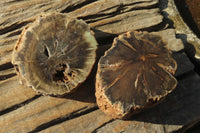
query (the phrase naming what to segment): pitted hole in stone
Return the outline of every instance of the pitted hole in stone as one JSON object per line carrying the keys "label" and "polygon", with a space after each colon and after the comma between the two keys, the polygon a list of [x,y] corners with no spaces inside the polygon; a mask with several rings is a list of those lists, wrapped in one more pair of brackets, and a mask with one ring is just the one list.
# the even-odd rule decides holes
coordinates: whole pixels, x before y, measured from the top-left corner
{"label": "pitted hole in stone", "polygon": [[77,73],[75,71],[71,70],[68,74],[69,77],[70,75],[71,79],[74,79],[77,75]]}
{"label": "pitted hole in stone", "polygon": [[65,75],[65,73],[67,70],[68,69],[69,69],[66,64],[60,64],[56,66],[55,71],[53,74],[53,80],[57,82],[58,83],[65,83],[69,82],[70,79],[67,78],[69,77]]}
{"label": "pitted hole in stone", "polygon": [[47,47],[48,46],[44,46],[44,54],[48,57],[49,57],[49,53]]}

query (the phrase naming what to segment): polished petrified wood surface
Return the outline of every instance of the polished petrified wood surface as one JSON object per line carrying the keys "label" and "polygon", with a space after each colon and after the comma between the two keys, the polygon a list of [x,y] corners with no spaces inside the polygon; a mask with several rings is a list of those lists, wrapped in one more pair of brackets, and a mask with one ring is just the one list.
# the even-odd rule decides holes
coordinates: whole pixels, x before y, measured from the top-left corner
{"label": "polished petrified wood surface", "polygon": [[[191,49],[183,49],[183,45],[181,40],[176,38],[177,36],[171,24],[167,19],[163,17],[161,13],[159,0],[126,0],[122,1],[118,0],[59,0],[55,1],[47,0],[32,0],[28,1],[8,0],[0,1],[0,80],[0,132],[61,132],[113,132],[117,133],[122,132],[154,132],[167,133],[179,130],[187,129],[200,120],[200,101],[199,97],[200,93],[200,77],[195,68],[196,62],[187,56]],[[104,54],[104,51],[110,47],[114,37],[130,30],[141,30],[150,32],[161,35],[174,52],[173,56],[178,65],[175,75],[178,81],[178,85],[172,93],[168,95],[162,103],[150,109],[145,110],[125,121],[121,120],[114,120],[106,115],[98,109],[95,100],[95,75],[97,66],[95,66],[88,78],[77,90],[77,93],[60,97],[42,96],[30,88],[20,85],[14,69],[11,63],[11,54],[19,36],[24,28],[35,20],[35,19],[42,12],[53,12],[56,11],[80,18],[86,21],[91,26],[97,40],[100,45],[97,52],[98,58]],[[184,43],[185,47],[188,44]]]}

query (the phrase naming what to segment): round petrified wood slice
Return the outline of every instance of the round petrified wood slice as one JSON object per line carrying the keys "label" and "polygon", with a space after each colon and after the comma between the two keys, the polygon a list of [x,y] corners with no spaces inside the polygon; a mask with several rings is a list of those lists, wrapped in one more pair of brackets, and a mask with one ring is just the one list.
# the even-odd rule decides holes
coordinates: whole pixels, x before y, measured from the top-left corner
{"label": "round petrified wood slice", "polygon": [[99,61],[97,74],[96,79],[96,95],[97,103],[100,109],[110,116],[114,118],[120,118],[125,119],[145,108],[151,107],[157,103],[162,99],[176,87],[177,83],[176,79],[172,76],[175,72],[177,67],[176,61],[172,58],[170,50],[165,47],[166,45],[160,36],[155,35],[145,32],[129,32],[118,36],[120,37],[115,38],[112,46]]}
{"label": "round petrified wood slice", "polygon": [[75,19],[63,14],[57,13],[48,13],[40,16],[30,25],[24,29],[14,49],[12,61],[15,67],[20,78],[21,82],[44,94],[61,95],[65,93],[68,93],[75,89],[81,83],[86,80],[94,64],[96,57],[97,42],[94,37],[91,33],[90,28],[84,21]]}

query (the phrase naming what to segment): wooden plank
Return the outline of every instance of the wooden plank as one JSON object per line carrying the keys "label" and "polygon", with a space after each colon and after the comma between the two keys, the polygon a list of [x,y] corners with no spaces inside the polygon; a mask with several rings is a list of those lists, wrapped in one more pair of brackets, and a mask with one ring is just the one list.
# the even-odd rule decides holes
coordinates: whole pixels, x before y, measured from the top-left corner
{"label": "wooden plank", "polygon": [[0,81],[3,80],[5,80],[12,77],[16,75],[14,68],[10,68],[9,70],[9,68],[3,71],[0,71]]}
{"label": "wooden plank", "polygon": [[89,103],[62,98],[58,98],[47,96],[42,96],[28,104],[23,106],[20,108],[16,110],[6,114],[0,117],[0,127],[4,127],[0,129],[0,132],[13,132],[11,131],[18,132],[29,132],[35,129],[40,125],[44,124],[53,120],[64,117],[70,117],[71,114],[76,114],[76,111],[80,111],[77,113],[79,113],[83,110],[90,109],[88,108],[92,108],[96,105],[93,103]]}
{"label": "wooden plank", "polygon": [[[120,34],[124,32],[135,30],[146,29],[144,28],[152,27],[161,23],[163,18],[161,14],[160,16],[159,9],[149,9],[147,10],[143,10],[135,11],[124,13],[120,15],[114,16],[114,17],[102,20],[92,23],[91,22],[91,27],[102,32],[113,34]],[[97,37],[101,37],[103,36],[98,32],[95,34],[99,34],[101,35],[96,35]]]}
{"label": "wooden plank", "polygon": [[13,77],[3,81],[0,81],[0,112],[15,105],[19,104],[32,98],[36,95],[36,92],[31,89],[32,88],[25,87],[19,84],[19,82],[16,75]]}
{"label": "wooden plank", "polygon": [[112,119],[108,117],[102,112],[99,110],[97,110],[87,114],[74,119],[66,121],[62,123],[51,127],[46,129],[46,130],[41,131],[41,133],[53,133],[57,132],[62,133],[72,133],[70,132],[79,133],[90,133],[94,132],[97,128],[102,126],[104,124],[108,122],[112,121]]}
{"label": "wooden plank", "polygon": [[0,77],[6,75],[15,74],[15,69],[13,68],[9,68],[3,71],[0,71]]}
{"label": "wooden plank", "polygon": [[11,30],[20,24],[21,24],[22,27],[27,21],[32,19],[36,16],[38,16],[41,12],[52,11],[61,11],[70,6],[72,6],[77,5],[88,1],[90,0],[72,0],[74,1],[68,0],[59,0],[55,1],[49,0],[42,0],[44,1],[38,0],[31,0],[27,1],[23,0],[21,1],[17,1],[13,2],[5,1],[1,5],[1,12],[0,31],[1,31],[0,34],[1,34],[7,31],[7,32]]}
{"label": "wooden plank", "polygon": [[[103,14],[106,18],[110,18],[113,16],[118,15],[122,15],[123,17],[123,13],[129,14],[129,12],[136,10],[137,13],[139,7],[140,8],[146,8],[151,9],[149,8],[154,8],[154,5],[158,4],[158,0],[153,0],[155,1],[149,0],[133,0],[135,1],[128,0],[123,2],[114,0],[109,1],[101,0],[93,3],[92,4],[93,0],[82,0],[84,1],[79,0],[69,1],[70,0],[65,1],[53,2],[49,0],[40,1],[38,0],[32,0],[30,1],[22,1],[11,3],[3,3],[2,8],[7,8],[4,10],[2,10],[2,14],[1,16],[2,18],[0,22],[2,24],[0,28],[0,34],[2,38],[12,37],[11,33],[15,35],[17,33],[15,32],[20,33],[20,31],[16,31],[16,29],[20,29],[26,25],[32,22],[36,16],[37,16],[42,12],[47,12],[55,11],[55,10],[60,12],[68,12],[72,11],[69,15],[75,17],[96,16],[98,17],[93,17],[85,18],[86,21],[94,21],[94,19],[98,19],[98,18],[102,19],[98,14],[98,13]],[[77,10],[73,11],[73,8],[76,9],[76,5],[81,7]],[[86,2],[90,3],[84,6],[83,6]],[[14,7],[15,11],[11,11]],[[47,8],[50,10],[45,10],[45,8]],[[67,8],[63,11],[63,8]],[[34,9],[34,12],[31,10]]]}
{"label": "wooden plank", "polygon": [[144,8],[149,8],[154,6],[158,4],[158,0],[127,0],[123,1],[119,0],[111,0],[107,1],[103,0],[99,0],[95,2],[94,2],[83,7],[73,11],[68,14],[71,16],[83,17],[94,16],[92,15],[98,16],[103,14],[104,18],[105,17],[109,14],[111,15],[111,13],[117,13],[127,12],[135,9]]}

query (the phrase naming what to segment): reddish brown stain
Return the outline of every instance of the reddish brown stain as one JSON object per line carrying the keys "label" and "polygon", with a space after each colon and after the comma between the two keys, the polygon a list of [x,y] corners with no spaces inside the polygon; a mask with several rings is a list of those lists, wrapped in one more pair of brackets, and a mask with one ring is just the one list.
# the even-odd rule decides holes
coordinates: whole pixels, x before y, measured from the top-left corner
{"label": "reddish brown stain", "polygon": [[197,26],[200,31],[200,0],[186,0],[186,5],[187,5],[190,12],[194,20],[197,25]]}
{"label": "reddish brown stain", "polygon": [[200,0],[174,0],[179,12],[181,15],[184,21],[199,38],[200,34]]}

